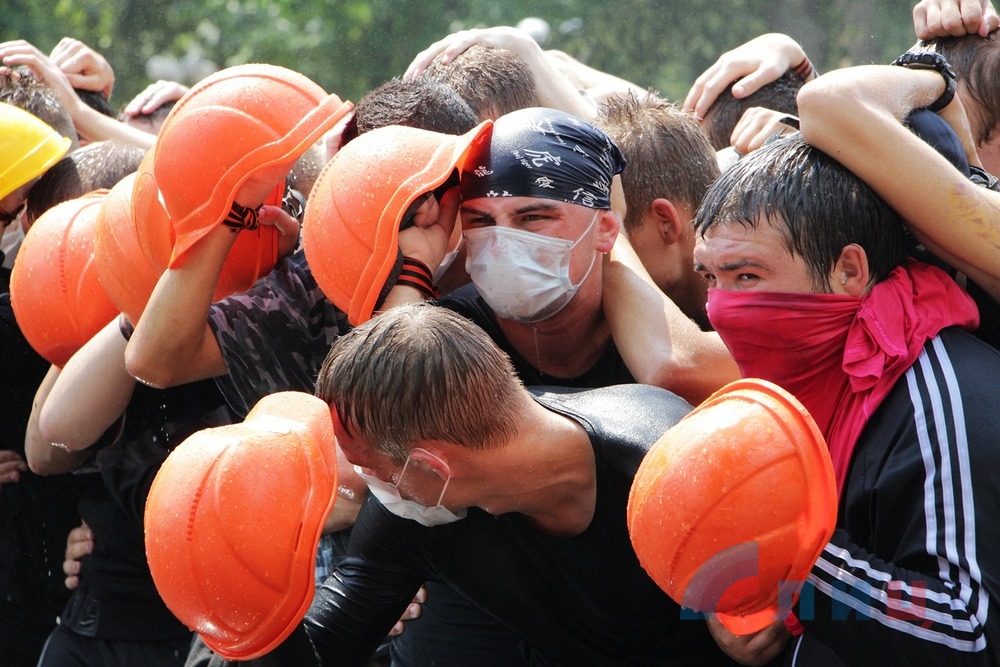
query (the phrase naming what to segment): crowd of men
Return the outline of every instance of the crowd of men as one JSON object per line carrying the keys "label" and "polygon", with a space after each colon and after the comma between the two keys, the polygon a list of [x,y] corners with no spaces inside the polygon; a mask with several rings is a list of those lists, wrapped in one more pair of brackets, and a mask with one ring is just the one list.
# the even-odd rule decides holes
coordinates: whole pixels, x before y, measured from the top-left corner
{"label": "crowd of men", "polygon": [[[892,63],[818,72],[795,39],[772,32],[721,55],[680,104],[540,46],[526,33],[506,27],[455,32],[418,54],[406,72],[350,103],[286,68],[252,64],[222,70],[190,88],[169,81],[152,84],[116,115],[109,103],[114,71],[99,53],[69,38],[47,55],[25,41],[0,43],[0,221],[5,228],[0,293],[0,661],[5,665],[440,665],[1000,665],[1000,624],[990,602],[1000,591],[1000,525],[991,528],[1000,497],[999,402],[990,379],[1000,360],[1000,20],[989,0],[921,0],[912,11],[917,43]],[[740,376],[774,382],[802,402],[826,440],[839,494],[836,530],[809,573],[797,606],[756,633],[738,636],[713,617],[689,614],[649,577],[633,551],[625,519],[631,484],[647,450],[691,409]],[[160,518],[144,511],[166,457],[193,432],[241,422],[261,399],[278,392],[313,393],[329,405],[339,490],[316,545],[285,557],[313,573],[308,592],[274,585],[274,608],[298,611],[277,621],[241,617],[251,577],[276,577],[243,547],[272,556],[278,536],[254,532],[255,517],[219,505],[215,531],[187,530],[193,560],[224,551],[233,562],[232,581],[155,582],[145,555]],[[38,335],[94,308],[92,294],[77,287],[74,300],[26,305],[18,286],[70,266],[37,250],[43,227],[79,233],[80,198],[97,190],[93,264],[115,308],[62,358]],[[178,610],[200,606],[229,621],[197,624]],[[175,509],[193,513],[200,494]]]}

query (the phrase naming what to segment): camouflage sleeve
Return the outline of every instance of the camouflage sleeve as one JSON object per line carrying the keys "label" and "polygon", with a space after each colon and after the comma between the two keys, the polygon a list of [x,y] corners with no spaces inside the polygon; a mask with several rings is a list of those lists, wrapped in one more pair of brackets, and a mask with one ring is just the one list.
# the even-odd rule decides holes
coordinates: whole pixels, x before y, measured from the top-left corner
{"label": "camouflage sleeve", "polygon": [[232,408],[243,416],[264,396],[279,391],[294,390],[312,393],[318,372],[332,343],[347,326],[346,316],[334,307],[324,296],[312,276],[301,250],[284,261],[280,262],[271,273],[261,279],[247,292],[230,296],[210,307],[209,320],[228,370],[228,375],[217,378],[220,389]]}

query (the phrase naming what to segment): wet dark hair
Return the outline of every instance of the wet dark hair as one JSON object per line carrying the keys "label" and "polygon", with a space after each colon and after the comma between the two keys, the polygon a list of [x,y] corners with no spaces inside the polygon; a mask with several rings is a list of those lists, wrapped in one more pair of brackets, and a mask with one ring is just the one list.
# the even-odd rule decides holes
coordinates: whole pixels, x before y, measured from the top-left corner
{"label": "wet dark hair", "polygon": [[902,264],[907,258],[903,222],[899,215],[856,176],[827,155],[806,143],[799,133],[772,142],[745,157],[725,172],[708,191],[694,221],[696,233],[703,237],[708,230],[717,225],[738,224],[755,229],[763,222],[772,224],[781,231],[788,251],[803,258],[809,268],[815,289],[829,292],[829,276],[846,245],[855,243],[866,251],[873,283],[885,279],[893,268]]}
{"label": "wet dark hair", "polygon": [[50,208],[62,202],[74,199],[94,190],[113,187],[120,180],[137,170],[145,154],[143,150],[133,145],[114,141],[102,141],[92,143],[69,154],[54,165],[32,186],[28,196],[26,212],[27,219],[33,222]]}
{"label": "wet dark hair", "polygon": [[969,96],[978,104],[980,127],[975,139],[978,145],[989,141],[1000,122],[1000,49],[1000,33],[995,31],[985,38],[975,35],[969,35],[961,37],[944,37],[920,43],[916,50],[934,51],[944,56],[953,67],[959,79],[964,80]]}
{"label": "wet dark hair", "polygon": [[116,114],[115,110],[101,92],[83,89],[73,89],[76,94],[86,105],[105,116],[112,118],[116,118]]}
{"label": "wet dark hair", "polygon": [[370,130],[391,125],[400,125],[433,131],[445,134],[463,134],[476,126],[479,122],[469,105],[449,86],[423,77],[410,80],[393,79],[372,90],[358,102],[354,113],[343,134],[342,145],[361,134]]}
{"label": "wet dark hair", "polygon": [[737,98],[732,95],[733,82],[720,94],[710,107],[701,126],[716,151],[730,146],[732,133],[745,111],[752,107],[762,107],[787,114],[798,115],[796,96],[803,83],[800,78],[789,72],[745,98]]}
{"label": "wet dark hair", "polygon": [[13,105],[31,113],[43,121],[64,137],[70,138],[75,148],[78,144],[78,135],[69,113],[58,99],[52,89],[36,80],[31,71],[19,66],[7,74],[0,74],[0,101]]}

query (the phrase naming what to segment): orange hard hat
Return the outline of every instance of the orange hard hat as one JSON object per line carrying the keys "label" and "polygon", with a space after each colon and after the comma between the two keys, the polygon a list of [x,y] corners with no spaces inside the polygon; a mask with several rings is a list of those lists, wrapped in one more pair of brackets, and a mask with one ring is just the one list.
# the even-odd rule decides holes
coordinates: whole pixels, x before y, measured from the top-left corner
{"label": "orange hard hat", "polygon": [[230,660],[248,660],[264,655],[285,639],[302,619],[314,596],[316,551],[326,517],[333,507],[337,492],[337,458],[330,409],[322,400],[303,392],[280,392],[261,399],[243,423],[202,430],[189,437],[170,454],[157,474],[149,492],[144,515],[146,554],[153,580],[164,602],[177,618],[199,634],[211,649]]}
{"label": "orange hard hat", "polygon": [[28,231],[16,256],[10,284],[11,300],[16,320],[29,344],[46,360],[60,367],[95,334],[117,316],[118,311],[99,282],[94,252],[97,215],[108,191],[101,190],[54,206],[38,218]]}
{"label": "orange hard hat", "polygon": [[628,504],[627,519],[633,547],[644,569],[661,588],[685,608],[712,613],[735,635],[751,634],[782,618],[792,607],[809,572],[833,532],[837,514],[837,489],[825,439],[804,407],[790,393],[764,380],[747,379],[734,382],[716,392],[659,439],[644,459],[634,479]]}
{"label": "orange hard hat", "polygon": [[[162,202],[152,169],[152,153],[148,153],[136,174],[131,175],[113,187],[104,203],[99,217],[95,251],[100,279],[112,301],[134,323],[138,321],[161,274],[166,270],[175,240],[174,230]],[[270,271],[277,260],[278,246],[278,232],[273,225],[261,225],[257,230],[240,232],[224,263],[214,294],[214,300],[248,289],[256,280]],[[275,205],[280,203],[284,188],[283,180],[264,203]]]}
{"label": "orange hard hat", "polygon": [[449,135],[405,126],[387,126],[364,133],[345,145],[326,166],[317,179],[306,206],[302,235],[303,247],[311,270],[324,294],[341,310],[346,313],[351,324],[358,325],[371,318],[380,295],[397,262],[399,225],[406,210],[419,196],[445,183],[457,168],[460,172],[464,158],[476,141],[489,141],[492,121],[486,121],[464,135]]}
{"label": "orange hard hat", "polygon": [[174,265],[187,249],[220,223],[226,216],[240,188],[252,174],[268,167],[291,164],[352,108],[352,104],[324,91],[307,77],[286,68],[263,64],[249,64],[224,69],[199,82],[173,108],[162,126],[156,143],[153,163],[155,175],[166,211],[173,222],[176,238],[169,264]]}

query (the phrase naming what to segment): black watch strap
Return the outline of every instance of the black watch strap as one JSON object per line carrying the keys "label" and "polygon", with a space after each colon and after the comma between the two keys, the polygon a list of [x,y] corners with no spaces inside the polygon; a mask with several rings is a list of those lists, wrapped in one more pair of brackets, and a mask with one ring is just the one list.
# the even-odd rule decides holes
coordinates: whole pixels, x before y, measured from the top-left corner
{"label": "black watch strap", "polygon": [[957,77],[954,70],[945,58],[941,54],[930,52],[911,52],[907,51],[895,59],[891,64],[914,69],[932,69],[941,74],[945,81],[945,90],[937,100],[925,108],[936,112],[946,107],[953,100],[957,86]]}

